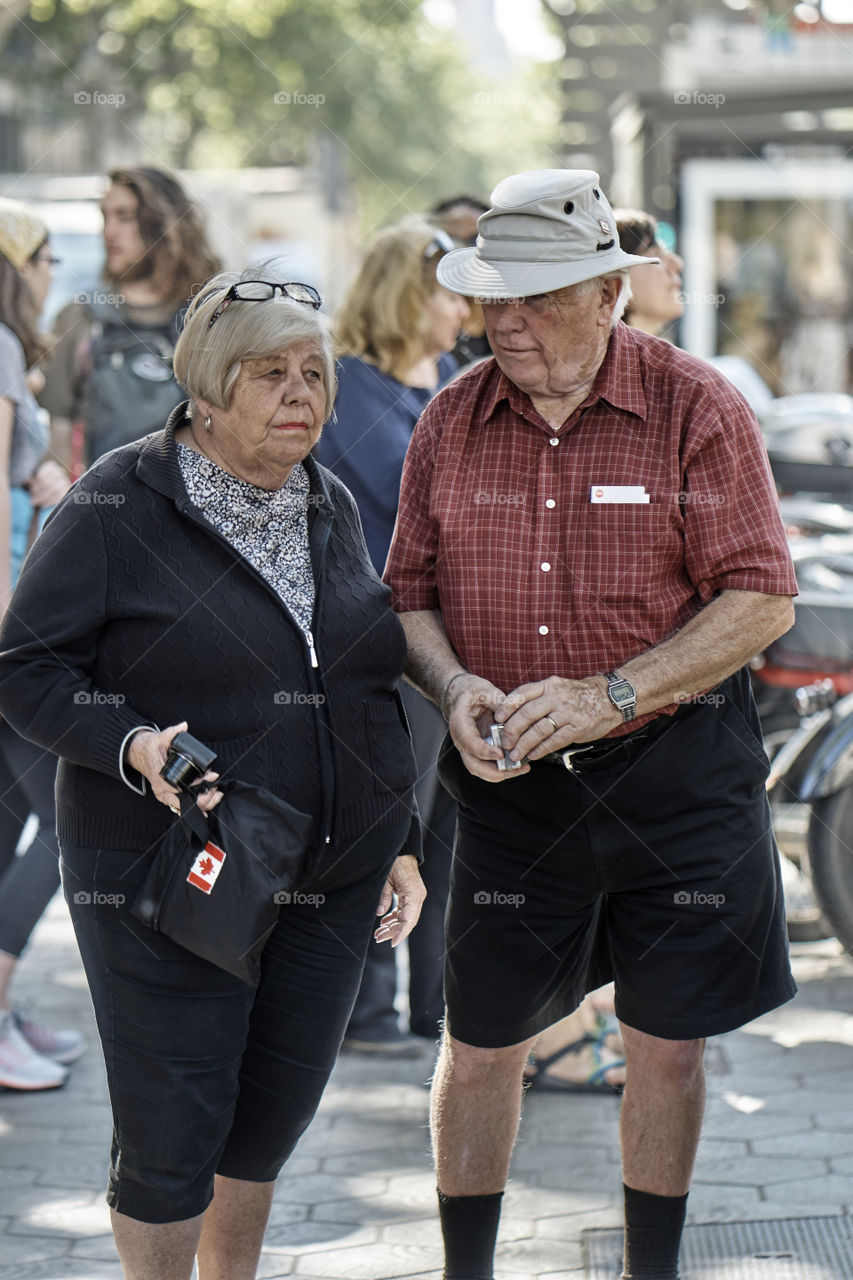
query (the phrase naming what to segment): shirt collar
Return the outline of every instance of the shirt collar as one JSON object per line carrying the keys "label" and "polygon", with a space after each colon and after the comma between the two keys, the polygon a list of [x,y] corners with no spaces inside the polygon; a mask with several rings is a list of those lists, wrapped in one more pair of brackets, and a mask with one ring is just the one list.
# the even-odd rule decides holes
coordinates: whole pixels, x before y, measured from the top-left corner
{"label": "shirt collar", "polygon": [[[622,409],[645,421],[647,414],[647,406],[643,388],[641,367],[635,340],[631,330],[624,322],[620,321],[614,326],[606,352],[589,395],[580,407],[587,408],[602,399],[615,408]],[[539,420],[539,416],[529,396],[514,384],[495,363],[494,376],[486,389],[483,403],[484,420],[488,420],[500,402],[506,399],[514,412],[529,419]]]}

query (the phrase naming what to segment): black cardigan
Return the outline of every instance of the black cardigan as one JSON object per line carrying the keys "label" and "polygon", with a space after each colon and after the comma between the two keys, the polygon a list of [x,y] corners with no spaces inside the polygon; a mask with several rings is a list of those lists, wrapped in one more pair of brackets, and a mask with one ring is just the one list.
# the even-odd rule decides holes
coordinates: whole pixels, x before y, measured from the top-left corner
{"label": "black cardigan", "polygon": [[317,853],[370,828],[413,815],[405,852],[420,852],[412,790],[416,769],[397,687],[405,659],[405,636],[367,554],[355,503],[345,487],[309,456],[309,543],[316,588],[313,630],[318,666],[304,636],[272,588],[191,505],[180,474],[174,437],[186,410],[179,405],[163,431],[114,451],[94,465],[59,504],[27,559],[0,634],[0,712],[20,734],[60,756],[57,786],[57,826],[60,839],[81,845],[142,851],[151,848],[175,819],[152,795],[138,796],[120,779],[118,750],[130,728],[153,722],[162,728],[186,719],[190,732],[218,753],[218,770],[266,787],[315,819]]}

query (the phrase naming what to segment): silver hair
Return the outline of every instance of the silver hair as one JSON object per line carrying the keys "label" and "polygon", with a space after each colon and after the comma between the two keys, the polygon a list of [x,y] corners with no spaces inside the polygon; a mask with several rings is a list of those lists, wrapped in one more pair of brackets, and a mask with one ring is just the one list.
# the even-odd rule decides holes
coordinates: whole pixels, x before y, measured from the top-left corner
{"label": "silver hair", "polygon": [[[611,319],[611,325],[613,328],[623,315],[632,297],[632,291],[630,281],[630,272],[628,268],[622,268],[616,271],[607,272],[606,277],[618,276],[621,282],[620,291],[615,303]],[[569,287],[579,294],[586,294],[592,291],[596,283],[605,276],[596,276]]]}
{"label": "silver hair", "polygon": [[284,348],[309,339],[318,339],[322,351],[325,398],[324,423],[331,416],[336,393],[335,357],[333,341],[327,320],[310,306],[279,296],[265,302],[231,303],[210,328],[211,317],[233,284],[253,280],[278,283],[282,272],[271,261],[239,272],[226,270],[210,278],[193,298],[187,310],[174,354],[174,375],[195,402],[202,398],[221,409],[227,409],[242,363],[247,360],[269,358]]}

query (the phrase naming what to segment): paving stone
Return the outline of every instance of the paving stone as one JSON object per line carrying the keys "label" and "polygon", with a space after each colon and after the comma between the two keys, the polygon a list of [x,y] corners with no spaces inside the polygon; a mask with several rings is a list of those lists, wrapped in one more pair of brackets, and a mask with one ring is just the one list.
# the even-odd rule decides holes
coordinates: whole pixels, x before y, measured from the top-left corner
{"label": "paving stone", "polygon": [[[350,1190],[353,1179],[335,1177],[330,1174],[319,1173],[301,1177],[283,1176],[279,1181],[279,1193],[285,1201],[310,1204],[317,1204],[341,1198]],[[379,1195],[386,1189],[387,1178],[366,1177],[358,1180],[358,1193],[366,1196]]]}
{"label": "paving stone", "polygon": [[84,1239],[73,1242],[70,1247],[69,1256],[75,1258],[119,1262],[114,1237],[111,1233],[99,1236],[89,1236]]}
{"label": "paving stone", "polygon": [[119,1263],[83,1259],[77,1260],[67,1257],[55,1262],[30,1263],[10,1266],[0,1265],[0,1280],[123,1280],[123,1273]]}
{"label": "paving stone", "polygon": [[376,1280],[383,1280],[387,1277],[407,1277],[417,1275],[426,1269],[437,1270],[443,1265],[440,1251],[431,1251],[412,1244],[381,1244],[339,1249],[314,1254],[299,1261],[293,1274],[318,1277],[322,1280]]}
{"label": "paving stone", "polygon": [[821,1178],[777,1183],[763,1187],[763,1194],[768,1203],[783,1203],[790,1206],[799,1205],[801,1211],[804,1206],[823,1206],[819,1212],[828,1214],[842,1211],[840,1207],[853,1206],[853,1179],[835,1174],[829,1174]]}
{"label": "paving stone", "polygon": [[[825,1160],[838,1156],[853,1155],[853,1136],[849,1132],[811,1129],[806,1132],[794,1135],[767,1137],[754,1141],[750,1144],[753,1154],[757,1156],[779,1156],[789,1159],[796,1158]],[[852,1164],[849,1171],[853,1172]]]}
{"label": "paving stone", "polygon": [[4,1233],[0,1238],[0,1265],[4,1268],[10,1268],[14,1265],[21,1266],[27,1263],[64,1259],[69,1251],[69,1243],[67,1239],[59,1236],[52,1238],[47,1236],[35,1238],[31,1237],[27,1238]]}
{"label": "paving stone", "polygon": [[499,1242],[496,1252],[496,1264],[501,1267],[522,1270],[529,1270],[535,1274],[552,1270],[564,1269],[580,1265],[582,1261],[580,1245],[563,1240],[542,1238],[534,1239],[529,1238],[524,1240],[505,1242]]}
{"label": "paving stone", "polygon": [[368,1227],[362,1227],[354,1231],[351,1223],[339,1222],[319,1222],[315,1220],[308,1222],[271,1225],[266,1232],[265,1243],[269,1246],[276,1246],[291,1252],[298,1250],[302,1253],[325,1249],[332,1242],[347,1248],[363,1243],[370,1244],[378,1238],[378,1230]]}
{"label": "paving stone", "polygon": [[725,1183],[731,1186],[751,1186],[766,1187],[779,1182],[791,1182],[810,1177],[819,1181],[829,1172],[826,1160],[805,1160],[801,1158],[786,1159],[781,1157],[773,1158],[747,1156],[736,1160],[724,1158],[704,1160],[701,1165],[697,1162],[694,1178],[694,1185],[701,1183]]}
{"label": "paving stone", "polygon": [[26,1214],[16,1218],[9,1230],[9,1234],[30,1235],[54,1235],[76,1238],[93,1235],[101,1235],[110,1231],[109,1208],[100,1196],[95,1202],[81,1203],[77,1198],[65,1197],[58,1199],[52,1199],[30,1209]]}

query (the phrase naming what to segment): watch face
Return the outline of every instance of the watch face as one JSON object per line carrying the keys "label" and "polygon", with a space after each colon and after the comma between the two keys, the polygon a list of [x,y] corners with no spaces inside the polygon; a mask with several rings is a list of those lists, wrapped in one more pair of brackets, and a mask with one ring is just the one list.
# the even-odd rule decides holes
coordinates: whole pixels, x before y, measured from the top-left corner
{"label": "watch face", "polygon": [[625,679],[621,679],[610,684],[608,691],[611,701],[619,708],[635,703],[636,699],[636,693],[630,682]]}

